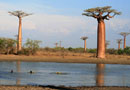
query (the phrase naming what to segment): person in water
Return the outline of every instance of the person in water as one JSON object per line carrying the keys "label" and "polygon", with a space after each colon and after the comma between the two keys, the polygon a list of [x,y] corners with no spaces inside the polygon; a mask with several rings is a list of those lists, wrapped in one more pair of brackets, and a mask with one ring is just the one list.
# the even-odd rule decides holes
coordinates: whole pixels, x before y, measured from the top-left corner
{"label": "person in water", "polygon": [[34,74],[34,72],[32,70],[28,73],[33,74]]}
{"label": "person in water", "polygon": [[13,73],[13,71],[12,69],[10,73]]}

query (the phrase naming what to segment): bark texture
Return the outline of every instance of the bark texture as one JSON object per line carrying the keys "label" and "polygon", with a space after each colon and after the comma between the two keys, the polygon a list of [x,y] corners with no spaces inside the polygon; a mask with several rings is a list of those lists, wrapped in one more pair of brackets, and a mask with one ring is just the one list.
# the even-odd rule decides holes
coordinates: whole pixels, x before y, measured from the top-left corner
{"label": "bark texture", "polygon": [[102,21],[98,21],[98,27],[97,40],[97,58],[105,58],[105,24],[103,20]]}
{"label": "bark texture", "polygon": [[86,40],[84,40],[84,50],[86,53]]}
{"label": "bark texture", "polygon": [[21,51],[22,47],[22,18],[19,17],[19,22],[18,35],[18,50],[16,51]]}
{"label": "bark texture", "polygon": [[118,43],[118,51],[120,48],[120,43]]}
{"label": "bark texture", "polygon": [[126,47],[126,36],[124,36],[124,50]]}

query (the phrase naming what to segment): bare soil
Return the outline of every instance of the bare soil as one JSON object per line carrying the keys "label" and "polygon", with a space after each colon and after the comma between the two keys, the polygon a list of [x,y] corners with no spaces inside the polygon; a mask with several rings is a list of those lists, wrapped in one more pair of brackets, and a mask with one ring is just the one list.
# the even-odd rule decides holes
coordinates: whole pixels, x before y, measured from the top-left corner
{"label": "bare soil", "polygon": [[57,86],[0,86],[0,90],[130,90],[130,87],[110,87],[112,86],[106,87],[108,86],[100,87],[71,87]]}
{"label": "bare soil", "polygon": [[100,59],[95,57],[97,56],[95,54],[85,53],[76,53],[60,52],[43,52],[45,53],[40,54],[42,53],[36,55],[32,55],[28,56],[24,55],[0,55],[0,61],[23,61],[30,62],[28,61],[33,62],[52,62],[67,63],[92,63],[96,64],[100,63],[105,64],[129,64],[130,66],[130,56],[126,55],[113,55],[107,54],[105,59]]}

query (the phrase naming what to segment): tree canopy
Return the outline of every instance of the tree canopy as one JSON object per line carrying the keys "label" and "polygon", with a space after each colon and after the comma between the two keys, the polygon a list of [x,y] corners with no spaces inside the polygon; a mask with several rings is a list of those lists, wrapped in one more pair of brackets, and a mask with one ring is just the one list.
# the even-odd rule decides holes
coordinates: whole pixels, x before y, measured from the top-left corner
{"label": "tree canopy", "polygon": [[32,13],[28,14],[30,13],[26,13],[22,11],[15,11],[11,12],[7,12],[11,15],[13,15],[19,17],[17,18],[21,18],[27,16],[32,15]]}
{"label": "tree canopy", "polygon": [[[84,10],[85,13],[83,13],[81,14],[89,17],[93,17],[98,19],[99,18],[109,20],[109,18],[113,18],[115,15],[119,15],[122,13],[115,10],[116,9],[111,9],[111,6],[103,6],[105,7],[100,7],[92,8]],[[114,14],[112,16],[109,14]]]}
{"label": "tree canopy", "polygon": [[130,33],[126,32],[122,32],[119,34],[125,37],[130,34]]}
{"label": "tree canopy", "polygon": [[122,39],[117,39],[117,43],[122,43]]}
{"label": "tree canopy", "polygon": [[89,38],[86,36],[81,37],[82,40],[85,40]]}

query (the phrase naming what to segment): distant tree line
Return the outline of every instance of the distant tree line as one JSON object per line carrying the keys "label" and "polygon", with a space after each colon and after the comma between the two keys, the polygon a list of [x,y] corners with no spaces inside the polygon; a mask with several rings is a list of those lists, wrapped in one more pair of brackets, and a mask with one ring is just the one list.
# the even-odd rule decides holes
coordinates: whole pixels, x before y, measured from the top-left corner
{"label": "distant tree line", "polygon": [[[87,47],[86,52],[84,52],[84,48],[80,47],[79,48],[75,48],[69,47],[70,48],[58,47],[52,48],[48,47],[42,48],[40,46],[41,41],[37,40],[35,40],[27,39],[23,46],[23,49],[19,52],[18,53],[18,54],[29,55],[35,55],[38,51],[47,52],[67,52],[82,53],[94,53],[96,54],[97,50],[96,48],[88,49]],[[9,38],[0,38],[0,54],[17,54],[17,40],[16,40]],[[125,49],[118,49],[110,48],[106,49],[106,53],[111,54],[117,54],[121,55],[123,54],[130,55],[130,47],[126,47]]]}

